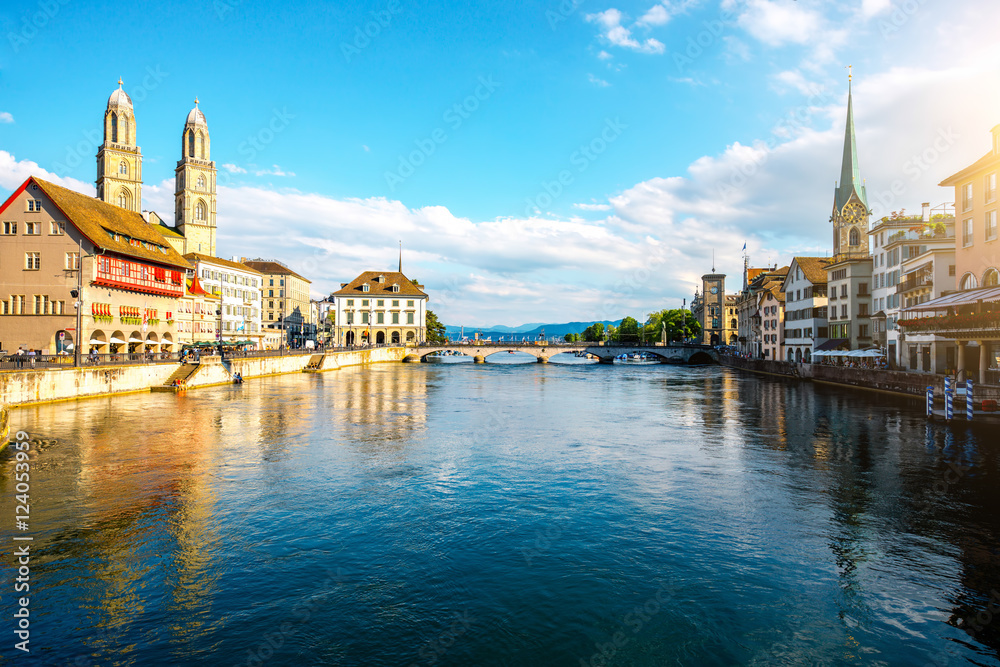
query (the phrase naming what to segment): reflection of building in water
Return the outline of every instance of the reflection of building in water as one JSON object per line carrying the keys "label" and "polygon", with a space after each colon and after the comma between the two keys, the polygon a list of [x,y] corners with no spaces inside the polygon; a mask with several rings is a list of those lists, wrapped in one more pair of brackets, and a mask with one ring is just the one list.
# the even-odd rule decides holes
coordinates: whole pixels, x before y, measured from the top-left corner
{"label": "reflection of building in water", "polygon": [[338,370],[337,385],[332,407],[339,420],[346,424],[364,426],[365,440],[374,443],[404,443],[417,433],[425,431],[427,420],[428,381],[425,374],[411,369],[393,366],[349,369]]}
{"label": "reflection of building in water", "polygon": [[[211,485],[211,459],[219,445],[219,431],[212,426],[216,408],[193,401],[182,410],[170,410],[170,423],[130,413],[148,410],[149,397],[142,398],[147,404],[112,402],[102,415],[80,410],[77,417],[87,424],[78,433],[79,469],[73,496],[87,499],[80,526],[64,536],[57,536],[51,549],[78,552],[81,559],[105,564],[90,568],[94,603],[93,610],[101,627],[124,629],[149,606],[157,606],[159,593],[163,593],[173,618],[186,618],[185,627],[172,627],[173,637],[180,641],[194,640],[211,619],[207,613],[217,577],[211,564],[212,544],[218,540],[212,518],[218,501]],[[160,554],[159,568],[136,567],[150,561],[150,554]]]}

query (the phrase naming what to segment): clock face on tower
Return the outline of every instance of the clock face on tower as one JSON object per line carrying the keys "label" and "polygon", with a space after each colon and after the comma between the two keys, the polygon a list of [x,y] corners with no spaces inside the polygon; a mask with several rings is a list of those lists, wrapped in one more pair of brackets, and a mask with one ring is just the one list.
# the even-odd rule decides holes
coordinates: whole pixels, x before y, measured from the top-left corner
{"label": "clock face on tower", "polygon": [[867,212],[863,205],[856,201],[852,201],[842,210],[842,217],[846,223],[854,225],[860,224],[865,221],[865,219]]}
{"label": "clock face on tower", "polygon": [[718,286],[717,285],[713,285],[711,288],[711,293],[714,294],[718,294],[719,290]]}

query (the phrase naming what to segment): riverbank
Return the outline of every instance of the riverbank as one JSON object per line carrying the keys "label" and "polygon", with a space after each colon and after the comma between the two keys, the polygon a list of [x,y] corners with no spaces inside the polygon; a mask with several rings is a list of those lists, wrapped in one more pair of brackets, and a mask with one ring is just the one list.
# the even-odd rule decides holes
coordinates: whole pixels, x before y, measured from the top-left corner
{"label": "riverbank", "polygon": [[[758,373],[812,381],[903,395],[924,400],[927,387],[933,386],[937,400],[944,400],[944,377],[936,375],[876,369],[861,369],[812,364],[721,356],[720,364],[727,367]],[[976,384],[974,390],[976,400],[987,399],[1000,400],[1000,387]]]}
{"label": "riverbank", "polygon": [[13,408],[39,404],[125,394],[148,392],[160,388],[168,389],[168,381],[179,372],[185,375],[184,388],[188,390],[231,383],[233,374],[239,373],[244,380],[291,373],[331,371],[346,367],[402,361],[407,352],[402,346],[370,349],[297,354],[278,356],[223,359],[205,356],[200,364],[185,367],[176,362],[126,366],[8,371],[0,372],[0,402]]}

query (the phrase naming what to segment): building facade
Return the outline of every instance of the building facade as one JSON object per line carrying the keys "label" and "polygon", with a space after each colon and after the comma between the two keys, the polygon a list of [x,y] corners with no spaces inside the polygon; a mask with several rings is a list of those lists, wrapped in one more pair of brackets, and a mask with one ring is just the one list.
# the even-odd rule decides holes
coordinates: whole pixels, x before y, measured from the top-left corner
{"label": "building facade", "polygon": [[713,272],[702,276],[702,290],[700,295],[697,291],[691,305],[692,314],[702,327],[702,338],[700,342],[707,345],[737,345],[739,336],[738,313],[738,295],[725,295],[725,275]]}
{"label": "building facade", "polygon": [[783,290],[783,281],[775,281],[758,294],[758,310],[761,320],[761,358],[772,360],[782,360],[784,309],[785,296]]}
{"label": "building facade", "polygon": [[349,283],[343,283],[340,290],[330,295],[334,300],[334,327],[333,339],[337,345],[376,345],[427,342],[426,315],[429,298],[422,286],[413,282],[400,272],[364,272]]}
{"label": "building facade", "polygon": [[292,348],[302,347],[307,340],[315,340],[315,324],[311,316],[310,281],[290,269],[280,261],[263,259],[250,259],[243,258],[242,263],[262,274],[263,280],[262,295],[264,327],[280,332],[282,344]]}
{"label": "building facade", "polygon": [[[113,354],[172,351],[176,342],[175,307],[185,293],[184,278],[191,267],[139,213],[89,197],[31,176],[0,207],[3,242],[0,246],[0,266],[6,267],[0,275],[0,346],[11,351],[20,346],[50,354],[75,351]],[[76,330],[76,308],[80,307],[80,336]],[[71,296],[73,290],[81,290],[78,299]]]}
{"label": "building facade", "polygon": [[221,335],[216,337],[225,342],[250,341],[257,349],[263,349],[263,326],[261,314],[261,296],[264,277],[260,272],[241,263],[196,253],[190,253],[184,256],[194,266],[201,285],[208,292],[219,298],[218,307],[222,313],[216,313],[218,323],[217,330]]}
{"label": "building facade", "polygon": [[811,363],[813,353],[829,339],[827,318],[828,312],[826,259],[817,257],[794,257],[782,286],[785,297],[783,344],[782,358],[787,361]]}

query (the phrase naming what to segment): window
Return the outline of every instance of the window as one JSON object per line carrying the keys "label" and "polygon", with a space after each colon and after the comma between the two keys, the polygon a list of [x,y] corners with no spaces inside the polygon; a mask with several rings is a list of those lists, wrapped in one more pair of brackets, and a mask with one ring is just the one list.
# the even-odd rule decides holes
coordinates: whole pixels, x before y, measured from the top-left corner
{"label": "window", "polygon": [[973,201],[973,186],[971,182],[962,186],[963,211],[969,211],[972,209]]}
{"label": "window", "polygon": [[859,303],[858,306],[858,317],[869,317],[869,305],[865,303]]}
{"label": "window", "polygon": [[849,235],[849,243],[852,247],[860,244],[860,237],[859,232],[857,228],[851,228]]}
{"label": "window", "polygon": [[347,306],[349,307],[353,307],[354,305],[354,300],[352,299],[348,299],[346,303]]}
{"label": "window", "polygon": [[127,175],[129,170],[128,171],[128,166],[127,162],[123,160],[123,161],[120,162],[119,169],[119,174],[122,175]]}
{"label": "window", "polygon": [[399,324],[399,313],[392,313],[392,324]]}
{"label": "window", "polygon": [[973,218],[966,218],[963,223],[963,246],[968,247],[972,246],[974,241],[974,233]]}
{"label": "window", "polygon": [[111,118],[111,143],[118,143],[118,127],[117,114],[112,113]]}
{"label": "window", "polygon": [[25,235],[40,235],[41,224],[36,222],[26,222],[25,227]]}
{"label": "window", "polygon": [[973,274],[969,273],[963,277],[961,285],[961,290],[967,290],[974,289],[978,287],[978,282],[976,278]]}
{"label": "window", "polygon": [[378,324],[384,324],[384,313],[382,312],[378,312],[376,318]]}
{"label": "window", "polygon": [[199,175],[199,177],[197,183],[197,187],[200,189],[205,189],[206,187],[206,181],[204,177],[204,175]]}
{"label": "window", "polygon": [[1000,275],[996,269],[989,269],[985,274],[983,280],[983,287],[998,286],[1000,283]]}
{"label": "window", "polygon": [[362,317],[362,324],[369,324],[369,313],[367,312],[363,312],[361,313]]}
{"label": "window", "polygon": [[65,268],[68,270],[76,270],[80,268],[80,257],[79,252],[65,252]]}
{"label": "window", "polygon": [[40,270],[40,252],[25,252],[25,270]]}
{"label": "window", "polygon": [[118,199],[118,206],[122,208],[129,208],[129,203],[130,199],[128,191],[123,190],[119,192]]}
{"label": "window", "polygon": [[988,241],[996,240],[997,236],[997,210],[986,212],[985,225],[985,240]]}
{"label": "window", "polygon": [[989,174],[985,177],[985,202],[990,203],[996,200],[997,188],[997,173]]}
{"label": "window", "polygon": [[398,308],[399,306],[399,301],[397,300],[393,300],[392,303],[392,307],[394,308]]}
{"label": "window", "polygon": [[381,308],[382,307],[384,307],[384,300],[377,300],[376,305]]}
{"label": "window", "polygon": [[407,303],[407,307],[409,308],[413,308],[415,304],[416,303],[412,300],[408,300]]}
{"label": "window", "polygon": [[25,295],[11,295],[10,300],[10,314],[17,315],[25,314]]}
{"label": "window", "polygon": [[414,324],[414,313],[410,312],[408,313],[407,314],[407,324],[411,324],[410,325]]}
{"label": "window", "polygon": [[61,221],[51,221],[50,226],[50,235],[64,235],[65,231],[65,222]]}
{"label": "window", "polygon": [[193,131],[189,131],[187,134],[188,144],[188,157],[195,157],[195,137]]}
{"label": "window", "polygon": [[847,308],[848,308],[847,304],[843,304],[841,305],[840,314],[840,318],[842,319],[846,319],[847,317]]}
{"label": "window", "polygon": [[370,301],[366,299],[364,300],[362,300],[361,306],[364,307],[369,307]]}
{"label": "window", "polygon": [[196,205],[195,210],[195,219],[201,221],[207,220],[207,208],[204,202],[199,200]]}
{"label": "window", "polygon": [[3,222],[3,235],[17,235],[17,222]]}

